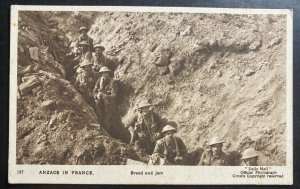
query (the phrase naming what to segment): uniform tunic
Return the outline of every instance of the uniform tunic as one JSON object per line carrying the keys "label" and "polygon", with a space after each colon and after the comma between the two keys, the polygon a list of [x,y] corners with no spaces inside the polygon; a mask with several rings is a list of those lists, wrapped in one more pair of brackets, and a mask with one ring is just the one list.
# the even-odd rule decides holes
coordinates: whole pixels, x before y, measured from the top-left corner
{"label": "uniform tunic", "polygon": [[[174,138],[173,136],[169,142],[166,138],[165,138],[158,140],[154,149],[153,153],[157,153],[163,155],[171,164],[176,165],[183,165],[186,157],[188,153],[187,154],[187,149],[181,138],[174,136]],[[177,162],[173,159],[176,157],[181,157],[184,158],[180,161],[177,161]]]}
{"label": "uniform tunic", "polygon": [[228,158],[227,156],[223,151],[219,157],[215,157],[212,152],[211,150],[207,150],[209,151],[205,151],[202,155],[201,159],[199,163],[199,165],[204,166],[223,166],[228,164]]}
{"label": "uniform tunic", "polygon": [[92,52],[93,48],[93,39],[92,39],[87,35],[84,36],[82,35],[78,37],[78,43],[83,42],[81,41],[86,41],[88,44],[88,49],[89,47],[88,51],[91,52]]}
{"label": "uniform tunic", "polygon": [[95,69],[98,70],[102,67],[105,66],[111,70],[113,72],[115,71],[117,66],[116,67],[115,63],[104,55],[103,54],[96,56],[98,55],[94,54],[92,55],[92,59],[91,61]]}
{"label": "uniform tunic", "polygon": [[136,132],[137,132],[135,140],[130,142],[135,144],[146,151],[146,153],[151,154],[153,150],[155,143],[156,140],[160,139],[160,133],[162,129],[162,124],[161,119],[157,114],[152,111],[150,111],[148,115],[143,115],[139,113],[132,118],[129,122],[128,126],[132,136],[133,134],[135,125],[137,126],[136,128]]}
{"label": "uniform tunic", "polygon": [[83,71],[79,73],[78,74],[76,78],[75,83],[74,85],[77,90],[81,93],[83,97],[88,103],[89,104],[93,107],[95,107],[95,104],[93,98],[93,93],[92,91],[95,84],[96,79],[97,79],[95,75],[92,71],[86,72],[87,71]]}
{"label": "uniform tunic", "polygon": [[116,101],[118,90],[117,81],[112,78],[108,78],[100,77],[97,81],[93,91],[94,96],[96,104],[96,108],[99,121],[100,125],[101,125],[105,128],[107,132],[111,134],[112,130],[115,125],[115,121],[116,121],[115,117],[117,112]]}

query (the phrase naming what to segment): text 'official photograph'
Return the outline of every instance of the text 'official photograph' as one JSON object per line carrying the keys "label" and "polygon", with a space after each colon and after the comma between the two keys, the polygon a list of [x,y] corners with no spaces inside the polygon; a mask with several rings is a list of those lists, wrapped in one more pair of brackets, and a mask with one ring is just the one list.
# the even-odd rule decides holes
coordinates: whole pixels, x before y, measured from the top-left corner
{"label": "text 'official photograph'", "polygon": [[[11,79],[16,81],[11,83],[10,99],[10,113],[15,112],[14,121],[10,121],[10,162],[17,166],[53,166],[58,167],[62,165],[83,166],[93,165],[102,167],[116,165],[121,169],[132,166],[150,167],[177,168],[208,169],[245,166],[256,167],[261,171],[261,167],[286,167],[292,164],[292,132],[291,107],[292,81],[291,42],[288,33],[292,28],[288,28],[288,12],[267,14],[233,12],[198,12],[162,11],[158,8],[153,11],[121,10],[89,10],[78,7],[74,10],[44,10],[18,10],[12,25],[16,38],[11,38]],[[131,174],[144,174],[146,172],[133,170]]]}

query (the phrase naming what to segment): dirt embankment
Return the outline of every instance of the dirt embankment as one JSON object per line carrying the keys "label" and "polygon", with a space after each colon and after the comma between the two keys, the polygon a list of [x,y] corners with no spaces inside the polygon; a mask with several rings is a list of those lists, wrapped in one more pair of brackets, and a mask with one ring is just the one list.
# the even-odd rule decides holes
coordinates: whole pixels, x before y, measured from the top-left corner
{"label": "dirt embankment", "polygon": [[[261,152],[261,165],[285,165],[286,149],[285,87],[286,67],[285,50],[285,16],[276,15],[246,15],[212,14],[148,13],[107,13],[100,14],[91,27],[89,34],[96,40],[102,41],[107,50],[107,54],[114,57],[122,62],[116,74],[122,82],[132,86],[134,92],[130,94],[129,111],[123,118],[124,122],[132,115],[136,106],[141,100],[148,99],[157,105],[156,109],[162,116],[179,123],[179,134],[191,151],[200,146],[205,147],[208,140],[215,135],[225,139],[225,151],[231,154],[231,164],[238,164],[239,154],[249,146],[254,147]],[[155,65],[161,62],[161,49],[167,50],[167,67],[159,67]]]}
{"label": "dirt embankment", "polygon": [[[169,120],[179,122],[178,134],[184,141],[190,151],[200,146],[206,148],[207,141],[214,136],[219,136],[226,141],[224,150],[230,154],[232,166],[239,164],[239,154],[249,146],[254,147],[261,153],[260,160],[262,165],[284,165],[286,156],[285,81],[285,47],[286,43],[285,32],[285,17],[269,15],[190,14],[168,13],[125,13],[105,12],[101,13],[74,13],[66,15],[55,14],[52,20],[57,21],[57,26],[72,40],[78,35],[77,29],[84,24],[91,25],[89,34],[96,42],[100,40],[106,49],[106,55],[116,60],[120,63],[115,75],[126,88],[123,92],[120,110],[124,124],[133,115],[137,105],[141,100],[149,99],[155,106],[155,110]],[[50,163],[87,164],[91,163],[108,164],[120,163],[127,157],[145,161],[145,157],[139,150],[106,136],[104,131],[94,129],[88,124],[96,122],[95,114],[73,87],[63,77],[63,73],[53,66],[44,69],[49,63],[39,66],[40,62],[29,62],[35,66],[29,75],[37,75],[42,82],[38,84],[18,101],[18,163]],[[41,49],[41,44],[31,45]],[[81,15],[78,21],[77,15]],[[89,23],[83,21],[87,19]]]}
{"label": "dirt embankment", "polygon": [[[18,83],[19,93],[17,103],[17,163],[22,164],[125,164],[127,158],[133,159],[146,162],[147,158],[144,153],[107,135],[106,131],[101,128],[97,127],[97,117],[94,111],[74,88],[69,81],[64,79],[64,71],[59,58],[54,56],[56,51],[68,51],[67,45],[60,41],[65,41],[62,31],[45,19],[45,15],[38,13],[20,13],[19,34],[18,73]],[[62,40],[54,40],[57,35],[58,31],[62,32],[60,35]]]}

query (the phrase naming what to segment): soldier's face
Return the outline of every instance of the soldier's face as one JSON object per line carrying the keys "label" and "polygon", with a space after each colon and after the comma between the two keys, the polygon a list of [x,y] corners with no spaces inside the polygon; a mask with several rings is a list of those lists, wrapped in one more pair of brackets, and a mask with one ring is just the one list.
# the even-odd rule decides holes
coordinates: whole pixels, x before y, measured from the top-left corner
{"label": "soldier's face", "polygon": [[220,155],[222,151],[222,148],[223,144],[221,143],[219,144],[217,144],[211,145],[211,148],[214,155]]}
{"label": "soldier's face", "polygon": [[93,69],[89,66],[85,66],[81,68],[86,72],[88,72],[92,70]]}
{"label": "soldier's face", "polygon": [[257,163],[258,157],[251,157],[253,158],[244,159],[245,164],[248,166],[257,166]]}
{"label": "soldier's face", "polygon": [[87,50],[87,46],[83,45],[81,45],[80,44],[79,49],[81,52],[86,52]]}
{"label": "soldier's face", "polygon": [[167,139],[171,139],[174,135],[174,132],[172,131],[166,131],[168,132],[164,132],[166,133],[164,134]]}
{"label": "soldier's face", "polygon": [[87,31],[86,30],[82,30],[81,33],[82,35],[86,36],[87,35]]}
{"label": "soldier's face", "polygon": [[149,113],[150,109],[150,107],[142,107],[142,109],[141,107],[139,112],[145,115]]}
{"label": "soldier's face", "polygon": [[108,72],[103,72],[102,75],[104,78],[109,78],[110,77],[110,73]]}
{"label": "soldier's face", "polygon": [[95,53],[98,55],[102,54],[103,52],[102,48],[95,48]]}

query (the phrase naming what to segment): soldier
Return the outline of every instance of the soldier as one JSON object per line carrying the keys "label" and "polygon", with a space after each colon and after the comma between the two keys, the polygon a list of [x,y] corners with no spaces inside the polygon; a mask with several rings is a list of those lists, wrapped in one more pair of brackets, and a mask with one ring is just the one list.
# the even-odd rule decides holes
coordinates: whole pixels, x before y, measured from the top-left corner
{"label": "soldier", "polygon": [[88,46],[88,51],[91,52],[92,52],[93,48],[93,41],[87,34],[88,30],[89,29],[85,27],[81,27],[79,30],[80,36],[78,38],[78,43],[82,42],[83,41],[87,42]]}
{"label": "soldier", "polygon": [[101,45],[99,44],[95,44],[94,47],[94,51],[92,61],[93,65],[95,70],[99,70],[102,66],[105,66],[108,67],[113,73],[116,69],[116,67],[115,63],[106,56],[104,54],[105,48]]}
{"label": "soldier", "polygon": [[80,67],[80,63],[86,60],[88,60],[90,62],[92,58],[92,54],[88,51],[88,45],[86,41],[83,41],[78,44],[78,45],[80,53],[80,55],[73,59],[72,62],[75,62],[76,66],[74,66],[74,70],[76,71],[74,76],[73,77],[77,78],[77,74],[81,73],[82,71],[82,69]]}
{"label": "soldier", "polygon": [[142,149],[144,149],[146,153],[151,154],[152,154],[154,146],[156,141],[161,138],[160,131],[161,133],[161,125],[162,121],[160,117],[151,109],[152,104],[151,104],[147,101],[143,101],[145,102],[140,103],[138,107],[138,114],[137,114],[131,119],[127,125],[128,129],[131,134],[131,138],[130,143],[136,145]]}
{"label": "soldier", "polygon": [[81,41],[78,45],[80,52],[80,62],[83,62],[81,61],[86,60],[91,61],[92,57],[92,55],[90,51],[89,50],[89,44],[85,41]]}
{"label": "soldier", "polygon": [[160,154],[160,156],[164,157],[170,164],[175,165],[184,165],[188,152],[186,147],[181,138],[173,135],[178,131],[174,127],[170,125],[167,125],[163,128],[162,133],[165,137],[161,139],[156,142],[156,145],[154,149],[153,154]]}
{"label": "soldier", "polygon": [[116,99],[118,91],[118,88],[117,83],[115,79],[113,79],[111,70],[106,67],[102,67],[99,71],[101,75],[99,79],[98,79],[94,88],[93,93],[96,104],[96,110],[98,117],[100,125],[110,134],[113,134],[113,127],[115,126],[116,107]]}
{"label": "soldier", "polygon": [[247,149],[243,152],[241,160],[243,160],[243,161],[246,166],[255,166],[259,165],[257,164],[259,153],[255,150],[253,148],[249,148]]}
{"label": "soldier", "polygon": [[228,164],[228,160],[227,156],[222,150],[223,145],[224,141],[221,140],[217,137],[215,137],[211,139],[209,143],[210,149],[202,154],[201,161],[200,159],[199,165],[204,166],[223,166]]}
{"label": "soldier", "polygon": [[80,62],[80,69],[82,70],[77,76],[74,85],[77,90],[82,94],[84,98],[90,105],[94,107],[93,93],[92,92],[93,88],[95,84],[96,79],[97,79],[95,75],[92,70],[92,65],[88,60],[84,60],[81,64]]}

